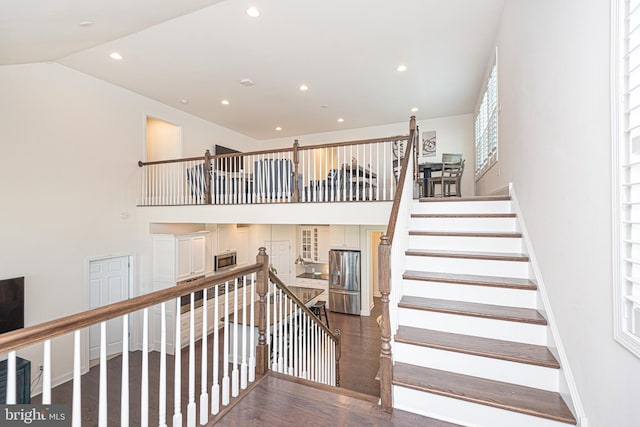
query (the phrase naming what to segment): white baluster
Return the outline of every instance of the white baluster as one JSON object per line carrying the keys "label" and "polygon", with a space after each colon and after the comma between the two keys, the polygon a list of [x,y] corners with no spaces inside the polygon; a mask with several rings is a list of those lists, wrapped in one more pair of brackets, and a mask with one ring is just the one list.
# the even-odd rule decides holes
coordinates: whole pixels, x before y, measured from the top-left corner
{"label": "white baluster", "polygon": [[[387,175],[386,171],[388,166],[386,158],[387,152],[390,146],[387,142],[383,148],[382,152],[383,158],[384,177],[383,182],[383,197],[387,197],[386,184],[387,186]],[[398,159],[398,173],[400,173],[400,159]],[[390,168],[392,176],[393,174],[393,164]],[[393,198],[391,197],[387,198],[384,200],[390,200]],[[398,154],[400,151],[400,145],[398,148]],[[393,189],[394,185],[392,183],[391,188]],[[392,158],[394,156],[389,156]],[[393,177],[390,178],[393,179]]]}
{"label": "white baluster", "polygon": [[[382,181],[386,180],[386,175],[381,176],[379,171],[380,163],[379,146],[380,148],[381,143],[376,143],[376,174],[378,178],[378,179],[382,179]],[[380,192],[381,184],[380,182],[376,183],[378,184],[376,188],[376,198],[377,200],[381,200],[380,196]]]}
{"label": "white baluster", "polygon": [[123,324],[122,335],[122,357],[121,396],[121,426],[129,426],[129,344],[129,332],[128,315],[124,315],[122,319]]}
{"label": "white baluster", "polygon": [[284,349],[284,326],[285,318],[283,308],[283,297],[282,290],[278,288],[278,301],[279,325],[278,348],[278,361],[277,365],[278,369],[277,371],[281,373],[284,371],[284,357],[283,353]]}
{"label": "white baluster", "polygon": [[298,326],[299,328],[298,322],[299,310],[297,304],[295,307],[293,322],[294,322],[294,329],[293,344],[294,348],[293,353],[294,354],[293,371],[292,375],[299,376],[299,331]]}
{"label": "white baluster", "polygon": [[44,341],[43,362],[43,369],[42,376],[43,380],[42,393],[42,404],[47,405],[51,404],[51,341],[49,340]]}
{"label": "white baluster", "polygon": [[278,373],[278,342],[279,344],[278,335],[279,314],[278,305],[278,296],[277,289],[274,283],[273,288],[273,297],[274,301],[273,306],[273,325],[272,352],[273,357],[272,364],[272,370]]}
{"label": "white baluster", "polygon": [[294,331],[293,324],[294,320],[293,313],[293,300],[289,299],[289,316],[287,324],[289,329],[288,350],[288,374],[293,375],[293,358],[294,336]]}
{"label": "white baluster", "polygon": [[300,377],[307,379],[307,348],[308,350],[307,341],[307,316],[306,312],[302,312],[302,325],[301,330],[302,338],[301,336],[302,342],[302,346],[301,350],[302,354],[301,363],[302,364]]}
{"label": "white baluster", "polygon": [[6,404],[11,405],[16,404],[16,351],[11,351],[8,353],[7,370],[7,379],[6,400]]}
{"label": "white baluster", "polygon": [[99,397],[98,420],[98,427],[107,427],[107,370],[106,347],[106,323],[104,320],[100,325],[100,363],[99,386]]}
{"label": "white baluster", "polygon": [[195,385],[195,304],[195,294],[191,292],[190,297],[189,336],[189,349],[188,372],[188,393],[187,416],[187,427],[195,427],[196,423]]}
{"label": "white baluster", "polygon": [[164,301],[161,305],[161,322],[160,339],[161,341],[160,348],[159,388],[159,427],[166,427],[166,362],[166,312]]}
{"label": "white baluster", "polygon": [[253,336],[253,329],[247,327],[247,320],[246,316],[247,308],[246,299],[247,279],[245,275],[242,280],[243,280],[242,295],[242,332],[243,330],[242,339],[242,360],[240,372],[240,386],[242,389],[246,389],[248,384],[247,383],[248,368],[247,361],[247,340],[249,339],[249,335]]}
{"label": "white baluster", "polygon": [[208,406],[209,398],[207,390],[208,346],[208,291],[205,287],[203,291],[202,319],[201,358],[201,384],[200,407],[200,424],[205,426],[208,422],[208,412],[209,414]]}
{"label": "white baluster", "polygon": [[[250,314],[250,328],[249,326],[250,346],[249,367],[248,378],[249,382],[255,381],[255,368],[256,364],[255,353],[255,336],[254,332],[255,322],[254,308],[255,300],[255,272],[251,277],[251,288],[250,295],[251,293]],[[268,331],[268,313],[267,316],[267,326],[266,330]]]}
{"label": "white baluster", "polygon": [[174,404],[173,427],[182,427],[181,398],[181,326],[180,328],[181,315],[180,311],[181,303],[180,297],[176,297],[175,316],[175,332],[174,355]]}
{"label": "white baluster", "polygon": [[228,366],[229,360],[229,320],[228,322],[229,313],[228,298],[229,282],[226,283],[224,302],[224,325],[223,348],[223,367],[222,390],[222,404],[225,406],[229,404],[230,396],[230,390]]}
{"label": "white baluster", "polygon": [[[148,385],[149,381],[148,372],[148,355],[149,351],[148,344],[148,331],[149,327],[148,316],[148,308],[143,309],[143,327],[142,348],[141,397],[141,417],[140,424],[144,427],[148,426],[149,413],[149,389]],[[128,402],[127,404],[127,411],[128,409]]]}
{"label": "white baluster", "polygon": [[[74,352],[73,383],[72,416],[72,427],[82,427],[81,394],[81,371],[80,367],[81,363],[80,356],[81,352],[80,347],[81,343],[80,336],[80,330],[76,330],[74,333]],[[10,386],[7,390],[11,390]]]}
{"label": "white baluster", "polygon": [[239,394],[239,382],[238,359],[238,296],[240,292],[238,285],[239,283],[237,277],[234,282],[235,283],[234,288],[235,289],[234,296],[234,307],[233,320],[234,324],[233,333],[233,354],[232,385],[232,397],[237,397]]}
{"label": "white baluster", "polygon": [[280,372],[286,373],[288,370],[288,357],[287,340],[289,336],[288,327],[288,321],[287,317],[288,311],[289,299],[287,295],[283,292],[283,318],[282,322],[283,332],[283,352],[282,357],[283,355],[282,371]]}
{"label": "white baluster", "polygon": [[219,309],[218,311],[219,303],[219,285],[216,285],[214,291],[214,319],[213,326],[214,336],[212,352],[213,352],[213,371],[212,376],[211,399],[211,414],[216,414],[219,412],[220,398],[220,389],[218,381],[219,359]]}

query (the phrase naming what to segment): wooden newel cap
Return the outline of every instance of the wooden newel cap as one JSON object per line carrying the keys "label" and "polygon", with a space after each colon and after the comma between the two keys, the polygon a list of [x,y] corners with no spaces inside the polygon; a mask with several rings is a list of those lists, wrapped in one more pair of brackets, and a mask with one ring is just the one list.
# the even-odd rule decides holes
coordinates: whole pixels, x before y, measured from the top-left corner
{"label": "wooden newel cap", "polygon": [[264,247],[260,247],[259,250],[259,254],[257,255],[266,255],[266,248]]}
{"label": "wooden newel cap", "polygon": [[389,237],[386,235],[382,235],[380,238],[381,244],[384,245],[389,245]]}

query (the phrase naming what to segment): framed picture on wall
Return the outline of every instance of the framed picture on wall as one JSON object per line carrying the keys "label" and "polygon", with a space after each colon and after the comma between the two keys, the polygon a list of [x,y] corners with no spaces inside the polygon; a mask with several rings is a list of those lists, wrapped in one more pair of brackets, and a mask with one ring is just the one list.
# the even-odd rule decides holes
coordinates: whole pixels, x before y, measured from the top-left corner
{"label": "framed picture on wall", "polygon": [[422,163],[427,162],[434,159],[428,159],[436,156],[436,144],[437,144],[435,131],[426,131],[422,133],[422,135],[419,150],[419,162]]}

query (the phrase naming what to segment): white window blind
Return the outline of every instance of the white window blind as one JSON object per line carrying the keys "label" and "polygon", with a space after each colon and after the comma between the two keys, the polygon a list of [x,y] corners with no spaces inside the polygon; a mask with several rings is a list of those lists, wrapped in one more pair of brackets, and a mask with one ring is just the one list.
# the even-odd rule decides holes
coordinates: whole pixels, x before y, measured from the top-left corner
{"label": "white window blind", "polygon": [[613,37],[614,71],[612,75],[614,82],[612,109],[613,115],[613,154],[614,232],[614,335],[616,339],[640,358],[640,0],[619,0],[613,2]]}
{"label": "white window blind", "polygon": [[498,74],[496,61],[493,66],[488,79],[486,88],[475,119],[475,146],[476,154],[475,171],[477,177],[482,174],[497,160],[498,136],[498,101],[497,84]]}

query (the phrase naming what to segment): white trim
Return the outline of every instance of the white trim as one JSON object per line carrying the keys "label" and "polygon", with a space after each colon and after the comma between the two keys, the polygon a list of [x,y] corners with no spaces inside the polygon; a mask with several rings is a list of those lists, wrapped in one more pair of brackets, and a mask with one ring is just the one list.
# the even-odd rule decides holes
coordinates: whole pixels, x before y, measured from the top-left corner
{"label": "white trim", "polygon": [[534,279],[538,287],[538,292],[548,323],[548,330],[550,331],[557,353],[561,367],[561,371],[560,382],[564,379],[569,392],[569,396],[577,418],[578,426],[583,427],[588,427],[588,422],[585,411],[579,396],[578,391],[561,338],[550,303],[541,271],[539,267],[523,216],[521,208],[520,208],[513,183],[509,183],[509,194],[511,198],[512,210],[516,215],[517,223],[522,234],[522,239],[524,248],[529,257],[530,267],[533,273]]}

